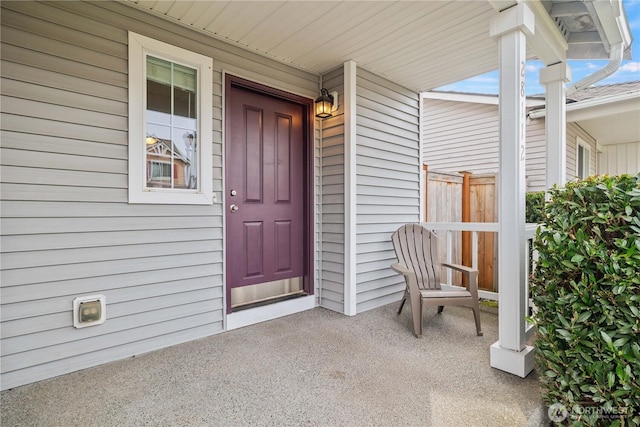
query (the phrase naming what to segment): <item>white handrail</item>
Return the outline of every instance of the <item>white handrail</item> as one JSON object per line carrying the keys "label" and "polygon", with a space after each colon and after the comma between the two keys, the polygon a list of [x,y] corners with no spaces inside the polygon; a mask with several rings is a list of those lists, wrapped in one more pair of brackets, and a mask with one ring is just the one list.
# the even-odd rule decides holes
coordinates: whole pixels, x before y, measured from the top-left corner
{"label": "white handrail", "polygon": [[489,232],[498,232],[498,223],[492,223],[466,222],[425,222],[421,224],[427,228],[432,230],[441,231],[466,231]]}
{"label": "white handrail", "polygon": [[[472,233],[472,268],[478,269],[478,232],[490,232],[497,233],[499,229],[499,223],[459,222],[425,222],[421,224],[427,228],[433,230],[446,232],[446,262],[451,263],[453,260],[452,247],[453,249],[452,236],[453,232],[467,231]],[[525,236],[527,240],[531,240],[535,238],[536,231],[540,224],[534,223],[527,223],[525,227]],[[498,301],[498,292],[479,290],[478,293],[481,298]],[[452,284],[452,273],[451,269],[446,269],[446,281],[448,286],[457,287]],[[526,253],[528,266],[528,251],[529,245],[527,245]],[[527,295],[526,307],[529,307],[530,303]],[[528,272],[527,274],[527,290],[528,288]],[[531,329],[526,332],[530,333]],[[534,259],[536,258],[534,253]]]}

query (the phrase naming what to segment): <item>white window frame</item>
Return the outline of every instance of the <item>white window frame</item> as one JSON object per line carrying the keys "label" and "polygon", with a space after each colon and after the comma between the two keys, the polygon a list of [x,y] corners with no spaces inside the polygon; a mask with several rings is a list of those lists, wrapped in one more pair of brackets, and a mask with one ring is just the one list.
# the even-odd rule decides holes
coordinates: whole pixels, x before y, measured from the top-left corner
{"label": "white window frame", "polygon": [[[129,31],[129,68],[129,128],[128,197],[129,203],[170,204],[186,204],[209,205],[213,203],[212,125],[213,119],[212,102],[213,62],[211,58],[134,33]],[[144,142],[146,135],[146,55],[149,55],[193,68],[197,70],[198,110],[198,126],[197,133],[199,148],[197,189],[146,188],[146,147]]]}
{"label": "white window frame", "polygon": [[[576,159],[575,172],[575,176],[581,180],[586,178],[591,175],[591,148],[589,144],[578,136],[576,139],[576,153],[575,157]],[[579,173],[580,166],[579,161],[580,161],[579,154],[580,147],[582,147],[585,152],[589,156],[585,159],[585,164],[583,164],[583,173],[586,167],[586,175],[582,177]]]}

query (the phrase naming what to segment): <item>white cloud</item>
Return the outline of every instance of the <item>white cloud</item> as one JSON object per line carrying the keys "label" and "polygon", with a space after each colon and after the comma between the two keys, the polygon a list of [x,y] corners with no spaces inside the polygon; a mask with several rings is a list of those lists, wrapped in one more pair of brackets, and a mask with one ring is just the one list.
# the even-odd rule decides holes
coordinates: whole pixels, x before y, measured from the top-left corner
{"label": "white cloud", "polygon": [[498,78],[496,77],[482,76],[479,76],[468,79],[469,82],[480,83],[496,83],[498,82]]}
{"label": "white cloud", "polygon": [[628,62],[620,67],[621,72],[622,71],[633,72],[640,72],[640,62]]}
{"label": "white cloud", "polygon": [[528,72],[534,72],[538,71],[539,67],[535,65],[529,64],[528,63],[525,67],[525,70]]}

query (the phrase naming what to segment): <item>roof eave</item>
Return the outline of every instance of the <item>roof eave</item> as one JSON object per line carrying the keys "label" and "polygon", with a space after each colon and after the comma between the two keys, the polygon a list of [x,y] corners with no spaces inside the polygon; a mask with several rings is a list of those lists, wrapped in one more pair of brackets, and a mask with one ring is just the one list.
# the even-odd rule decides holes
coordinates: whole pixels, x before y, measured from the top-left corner
{"label": "roof eave", "polygon": [[[619,94],[604,97],[592,99],[567,104],[566,109],[567,114],[583,110],[595,108],[601,109],[610,108],[617,104],[625,104],[629,101],[636,103],[640,98],[640,90],[633,91]],[[538,119],[546,116],[546,109],[542,108],[529,112],[529,119]],[[638,104],[635,103],[635,108],[638,109]]]}

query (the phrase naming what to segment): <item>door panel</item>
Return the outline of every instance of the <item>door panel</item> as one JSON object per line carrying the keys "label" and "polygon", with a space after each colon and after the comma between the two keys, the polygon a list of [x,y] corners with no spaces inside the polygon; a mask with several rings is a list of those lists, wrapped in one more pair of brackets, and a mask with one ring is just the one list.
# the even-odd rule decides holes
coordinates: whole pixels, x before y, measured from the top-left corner
{"label": "door panel", "polygon": [[231,290],[251,285],[270,284],[274,282],[303,277],[305,273],[305,170],[305,145],[304,107],[298,103],[230,85],[226,153],[226,178],[227,270],[228,310],[234,305]]}
{"label": "door panel", "polygon": [[286,273],[292,270],[293,267],[292,262],[292,257],[291,244],[293,239],[292,232],[292,221],[275,221],[275,247],[276,251],[275,256],[275,273]]}
{"label": "door panel", "polygon": [[264,250],[263,240],[264,232],[263,222],[252,222],[246,221],[243,223],[244,229],[244,236],[242,249],[243,251],[243,259],[245,263],[242,270],[243,274],[243,279],[261,278],[264,277],[263,259],[262,254]]}
{"label": "door panel", "polygon": [[[242,108],[245,122],[244,128],[245,135],[233,135],[234,140],[234,144],[241,142],[245,148],[238,153],[245,158],[246,166],[241,170],[245,173],[243,183],[245,190],[244,202],[262,202],[263,178],[263,160],[262,155],[264,151],[263,140],[262,136],[264,131],[263,124],[263,111],[243,105]],[[235,169],[241,165],[234,165]],[[234,116],[231,120],[237,120]]]}

